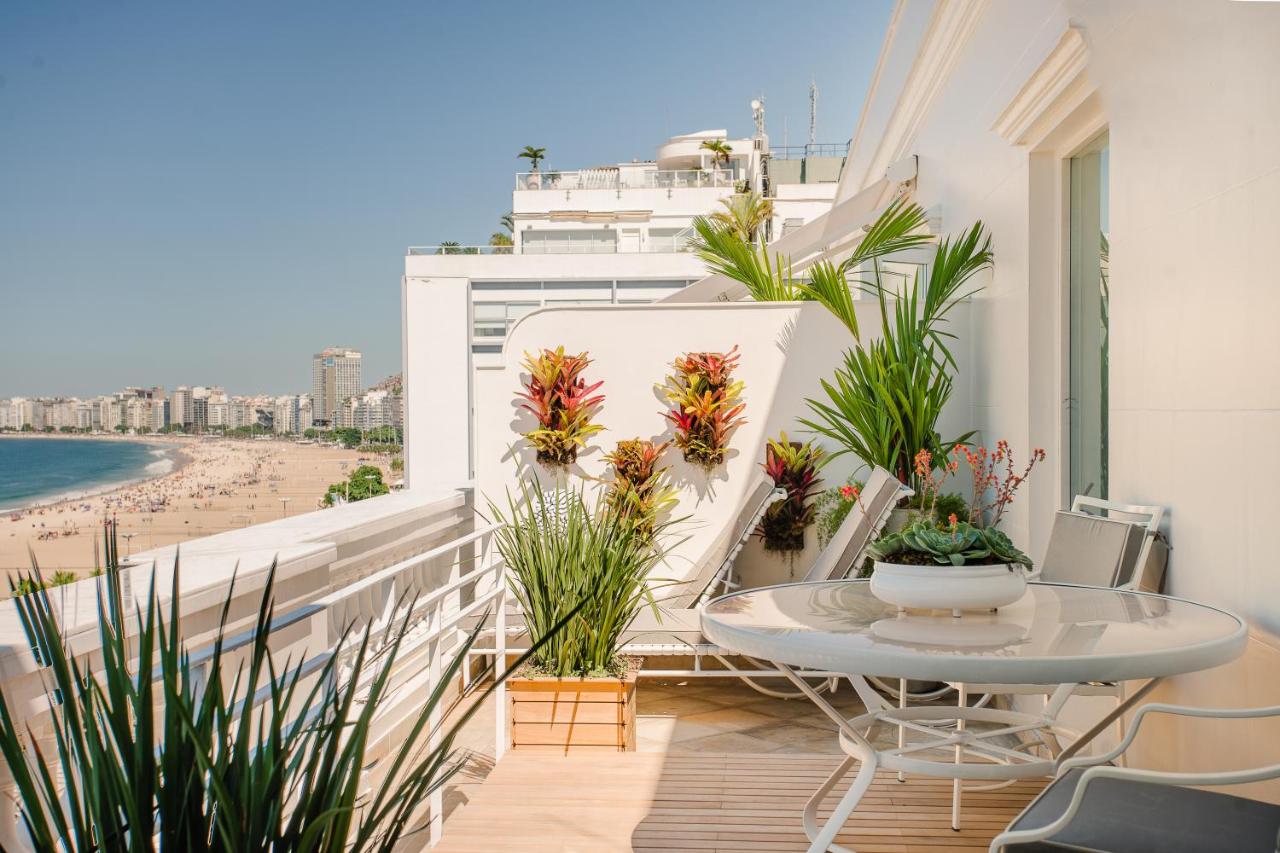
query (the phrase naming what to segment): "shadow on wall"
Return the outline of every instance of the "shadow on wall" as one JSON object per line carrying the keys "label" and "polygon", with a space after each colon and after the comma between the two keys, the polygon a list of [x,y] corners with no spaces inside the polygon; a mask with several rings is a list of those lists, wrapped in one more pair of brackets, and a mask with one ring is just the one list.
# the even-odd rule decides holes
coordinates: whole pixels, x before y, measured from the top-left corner
{"label": "shadow on wall", "polygon": [[[846,329],[821,306],[813,303],[722,303],[707,305],[666,304],[545,309],[526,316],[510,331],[501,367],[476,373],[476,462],[479,503],[502,501],[520,477],[532,477],[544,488],[566,479],[573,484],[609,481],[611,474],[603,456],[620,440],[640,436],[663,442],[673,434],[662,413],[669,407],[660,387],[675,358],[690,351],[726,352],[737,344],[742,354],[735,376],[744,382],[745,422],[735,430],[725,462],[708,472],[686,461],[673,445],[662,459],[680,499],[672,514],[692,519],[668,562],[669,574],[682,575],[698,566],[724,528],[736,518],[750,485],[760,476],[767,440],[782,430],[799,435],[798,418],[806,413],[805,399],[821,393],[820,381],[833,373],[851,340]],[[603,380],[604,401],[594,419],[603,426],[567,469],[555,472],[536,462],[534,450],[522,436],[537,423],[515,397],[528,375],[521,365],[524,352],[560,346],[570,353],[587,352],[593,361],[583,375],[588,382]]]}

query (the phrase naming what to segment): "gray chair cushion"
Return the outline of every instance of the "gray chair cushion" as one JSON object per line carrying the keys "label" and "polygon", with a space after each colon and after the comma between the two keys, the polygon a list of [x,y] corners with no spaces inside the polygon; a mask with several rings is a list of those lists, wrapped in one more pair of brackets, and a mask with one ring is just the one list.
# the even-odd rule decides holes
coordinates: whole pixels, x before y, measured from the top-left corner
{"label": "gray chair cushion", "polygon": [[[1105,851],[1109,853],[1275,853],[1280,825],[1280,806],[1217,792],[1117,779],[1098,779],[1090,783],[1078,813],[1066,828],[1046,841],[1005,846],[1007,853],[1048,853],[1052,851]],[[1049,824],[1066,810],[1083,771],[1074,769],[1052,783],[1009,828],[1017,830],[1039,828]]]}
{"label": "gray chair cushion", "polygon": [[1144,528],[1129,522],[1060,510],[1055,516],[1046,553],[1041,565],[1043,581],[1111,587],[1127,583],[1133,573],[1145,535]]}

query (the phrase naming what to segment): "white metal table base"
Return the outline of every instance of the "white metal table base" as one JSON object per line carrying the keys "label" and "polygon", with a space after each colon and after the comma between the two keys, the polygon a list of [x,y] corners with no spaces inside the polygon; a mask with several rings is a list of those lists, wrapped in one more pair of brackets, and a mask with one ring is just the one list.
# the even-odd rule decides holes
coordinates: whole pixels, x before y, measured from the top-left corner
{"label": "white metal table base", "polygon": [[[871,785],[878,768],[897,771],[901,781],[907,773],[954,780],[952,828],[958,830],[962,779],[986,783],[973,790],[998,787],[1016,780],[1053,776],[1058,759],[1045,734],[1051,734],[1062,706],[1071,694],[1072,684],[1058,687],[1041,713],[1035,714],[985,707],[955,706],[893,707],[858,674],[847,676],[867,709],[865,713],[850,719],[846,718],[790,666],[774,662],[780,671],[838,726],[839,743],[847,757],[806,803],[802,824],[811,843],[809,853],[855,853],[833,841]],[[1077,751],[1104,730],[1155,686],[1155,679],[1142,686],[1069,748],[1070,754]],[[856,778],[824,824],[819,825],[818,811],[823,801],[858,763]],[[898,727],[898,747],[878,751],[867,738],[877,723]],[[1040,741],[1014,749],[994,741],[1015,736],[1033,737]],[[923,757],[933,751],[949,751],[953,759],[948,762]],[[1044,758],[1022,750],[1044,745],[1052,757]],[[967,723],[987,724],[993,728],[973,729]],[[954,720],[955,728],[943,728],[938,724]],[[908,733],[922,737],[911,743]]]}

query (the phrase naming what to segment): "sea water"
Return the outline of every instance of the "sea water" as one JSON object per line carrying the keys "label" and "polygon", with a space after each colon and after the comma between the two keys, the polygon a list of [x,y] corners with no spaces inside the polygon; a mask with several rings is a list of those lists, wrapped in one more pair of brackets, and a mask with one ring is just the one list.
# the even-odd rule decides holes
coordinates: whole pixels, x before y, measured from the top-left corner
{"label": "sea water", "polygon": [[7,511],[108,490],[115,486],[163,474],[172,469],[174,461],[167,447],[144,442],[87,438],[83,439],[2,437],[0,441],[0,511]]}

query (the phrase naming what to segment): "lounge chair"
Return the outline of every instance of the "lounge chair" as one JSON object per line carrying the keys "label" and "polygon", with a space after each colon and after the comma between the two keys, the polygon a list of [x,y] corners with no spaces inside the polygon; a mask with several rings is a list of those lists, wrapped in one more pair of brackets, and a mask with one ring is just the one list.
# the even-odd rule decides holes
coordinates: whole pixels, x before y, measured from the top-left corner
{"label": "lounge chair", "polygon": [[[738,588],[729,573],[729,582],[719,585],[715,579],[709,585],[678,598],[663,599],[656,614],[650,608],[641,612],[623,636],[623,653],[646,657],[693,657],[693,668],[680,670],[644,670],[645,675],[674,677],[736,675],[753,688],[767,695],[785,698],[799,697],[799,692],[773,690],[756,683],[755,678],[782,676],[771,664],[743,657],[753,668],[744,670],[729,659],[737,654],[709,643],[700,631],[700,606],[713,596]],[[884,526],[890,514],[907,489],[888,472],[877,467],[872,473],[862,491],[860,499],[804,577],[805,581],[836,580],[856,572],[862,563],[866,548]],[[735,528],[736,544],[726,562],[731,562],[758,524],[758,519],[744,528]],[[830,683],[845,674],[823,672],[808,674]],[[702,668],[703,658],[713,658],[729,671]]]}
{"label": "lounge chair", "polygon": [[1158,713],[1227,720],[1280,716],[1280,706],[1251,709],[1206,709],[1155,703],[1142,706],[1135,713],[1129,733],[1114,750],[1103,755],[1070,759],[1061,763],[1054,781],[1016,817],[1006,830],[992,839],[990,853],[1046,853],[1050,851],[1096,851],[1100,853],[1138,853],[1142,851],[1181,853],[1275,853],[1280,832],[1280,805],[1200,789],[1280,779],[1280,763],[1246,770],[1210,773],[1173,773],[1109,766],[1105,763],[1123,756],[1147,714]]}

